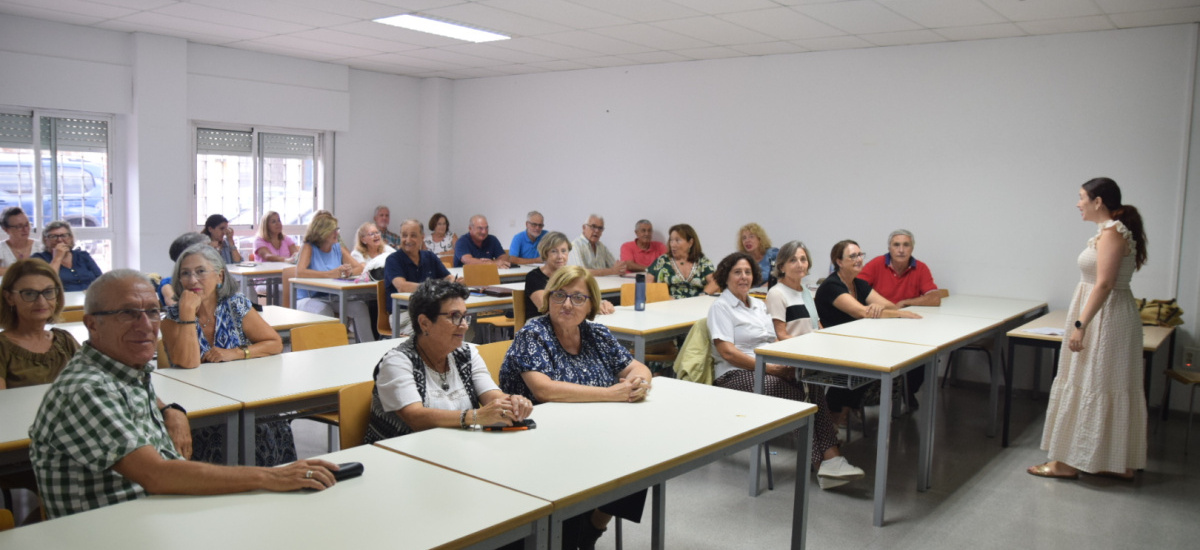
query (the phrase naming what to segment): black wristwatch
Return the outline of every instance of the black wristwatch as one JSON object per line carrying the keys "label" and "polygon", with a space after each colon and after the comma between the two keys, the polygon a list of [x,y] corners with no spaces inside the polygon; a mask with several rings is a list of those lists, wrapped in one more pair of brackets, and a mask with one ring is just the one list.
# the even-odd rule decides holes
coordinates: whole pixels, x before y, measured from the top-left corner
{"label": "black wristwatch", "polygon": [[1083,327],[1083,325],[1080,320],[1076,320],[1074,324],[1075,328],[1078,329],[1082,329]]}
{"label": "black wristwatch", "polygon": [[160,409],[160,413],[165,419],[165,411],[169,409],[173,409],[177,410],[182,413],[186,416],[187,412],[182,406],[177,403],[172,403],[167,405]]}

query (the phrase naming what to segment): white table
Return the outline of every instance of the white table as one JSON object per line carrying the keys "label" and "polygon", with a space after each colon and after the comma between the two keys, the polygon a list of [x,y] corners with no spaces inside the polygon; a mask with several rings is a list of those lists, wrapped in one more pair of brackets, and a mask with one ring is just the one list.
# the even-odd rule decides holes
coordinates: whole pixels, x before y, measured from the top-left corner
{"label": "white table", "polygon": [[[161,371],[156,371],[151,379],[157,395],[165,404],[178,403],[188,411],[189,424],[194,428],[218,425],[225,425],[227,434],[236,434],[243,403],[161,375]],[[225,457],[228,464],[236,464],[237,450],[237,437],[226,437]]]}
{"label": "white table", "polygon": [[386,351],[399,345],[403,339],[395,339],[286,353],[278,355],[223,363],[205,363],[194,369],[167,368],[156,373],[224,396],[244,404],[240,421],[240,463],[246,464],[254,462],[255,422],[262,418],[287,414],[297,411],[322,412],[336,410],[338,390],[345,386],[373,379],[374,368]]}
{"label": "white table", "polygon": [[64,293],[64,311],[82,310],[84,306],[85,295],[85,291],[69,291]]}
{"label": "white table", "polygon": [[[356,300],[367,301],[376,299],[378,282],[371,282],[359,283],[341,279],[319,278],[294,278],[290,280],[291,290],[290,303],[295,307],[298,303],[298,290],[304,290],[331,294],[337,296],[339,318],[343,324],[347,324],[347,317],[346,302]],[[370,331],[373,327],[356,327],[357,331]]]}
{"label": "white table", "polygon": [[281,302],[282,270],[289,267],[295,267],[295,264],[284,262],[244,262],[240,264],[226,264],[229,273],[239,284],[243,292],[253,303],[257,303],[257,293],[254,287],[256,281],[264,281],[267,292],[267,304],[277,305]]}
{"label": "white table", "polygon": [[643,311],[637,311],[631,306],[616,307],[614,313],[609,315],[598,315],[594,320],[608,327],[615,337],[619,340],[633,343],[635,359],[644,361],[646,344],[654,342],[668,340],[680,335],[685,335],[697,321],[707,318],[708,311],[716,298],[712,296],[698,296],[689,298],[648,303]]}
{"label": "white table", "polygon": [[166,548],[177,550],[224,548],[272,548],[306,550],[329,550],[351,547],[421,550],[435,548],[493,547],[523,538],[532,542],[527,548],[545,548],[547,516],[551,508],[548,502],[375,447],[362,446],[318,457],[335,463],[360,462],[365,466],[363,475],[318,492],[302,491],[279,493],[263,491],[217,496],[174,496],[156,495],[0,533],[0,548]]}
{"label": "white table", "polygon": [[[890,441],[890,416],[893,379],[920,365],[932,366],[936,351],[936,347],[834,335],[822,331],[770,344],[756,349],[755,392],[761,394],[766,363],[780,364],[881,382],[879,426],[877,430],[877,452],[874,493],[874,526],[883,526]],[[921,411],[923,421],[918,423],[921,439],[918,466],[918,491],[924,491],[929,487],[930,463],[932,459],[933,425],[936,384],[926,383],[923,390],[931,397]],[[750,493],[753,497],[759,493],[759,458],[761,447],[757,447],[751,458]],[[926,368],[926,379],[934,378],[934,369]],[[851,380],[846,386],[856,385]]]}
{"label": "white table", "polygon": [[815,405],[658,377],[645,403],[547,403],[536,406],[532,415],[539,427],[531,431],[501,433],[435,429],[382,441],[377,445],[552,502],[551,548],[561,547],[562,521],[616,499],[652,487],[652,548],[664,547],[665,480],[774,438],[799,429],[804,440],[797,452],[797,470],[792,531],[792,548],[804,548],[806,534],[808,470],[811,441],[810,417],[816,411]]}
{"label": "white table", "polygon": [[327,323],[339,323],[340,319],[315,313],[278,306],[266,305],[260,315],[272,328],[281,333],[300,326]]}
{"label": "white table", "polygon": [[[526,275],[534,269],[540,267],[540,264],[527,264],[523,265],[515,265],[505,269],[497,269],[501,283],[518,282],[524,281]],[[462,278],[464,273],[464,267],[451,267],[447,270],[457,278]]]}

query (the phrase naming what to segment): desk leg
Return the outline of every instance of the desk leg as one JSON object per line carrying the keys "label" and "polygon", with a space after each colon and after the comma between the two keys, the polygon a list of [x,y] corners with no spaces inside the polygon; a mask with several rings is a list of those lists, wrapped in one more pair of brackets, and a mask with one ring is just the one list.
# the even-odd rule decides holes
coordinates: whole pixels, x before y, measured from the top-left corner
{"label": "desk leg", "polygon": [[987,437],[995,437],[998,431],[1000,402],[999,387],[1003,378],[1002,347],[1002,339],[1007,337],[1000,333],[992,339],[991,346],[992,360],[990,365],[991,383],[989,398],[989,425],[986,433]]}
{"label": "desk leg", "polygon": [[241,286],[244,295],[253,303],[257,303],[257,296],[250,279],[244,275],[236,275],[235,278]]}
{"label": "desk leg", "polygon": [[240,434],[240,440],[241,442],[238,454],[238,463],[242,465],[252,466],[256,466],[255,421],[255,412],[251,409],[243,409],[240,414],[241,421]]}
{"label": "desk leg", "polygon": [[[346,296],[344,291],[339,291],[338,294],[339,314],[342,324],[348,326],[348,313],[346,309]],[[355,342],[358,343],[362,342],[360,335],[361,328],[356,325],[355,330]]]}
{"label": "desk leg", "polygon": [[651,548],[654,550],[661,550],[665,548],[665,480],[664,482],[654,485],[652,489],[652,517]]}
{"label": "desk leg", "polygon": [[290,287],[290,308],[299,310],[300,308],[298,305],[298,291],[297,286],[293,284]]}
{"label": "desk leg", "polygon": [[549,522],[549,548],[553,550],[561,550],[563,547],[563,520],[568,518],[561,517],[561,514],[552,513]]}
{"label": "desk leg", "polygon": [[[1009,338],[1007,347],[1008,351],[1007,364],[1005,371],[1005,381],[1004,412],[1002,432],[1002,447],[1007,448],[1009,445],[1012,399],[1015,362],[1014,357],[1016,344],[1014,338]],[[1037,385],[1035,380],[1035,390]]]}
{"label": "desk leg", "polygon": [[806,545],[807,523],[809,494],[808,487],[810,482],[809,463],[812,452],[812,434],[815,415],[808,418],[800,429],[801,447],[798,451],[797,456],[793,511],[793,523],[791,549],[803,549]]}
{"label": "desk leg", "polygon": [[923,368],[925,380],[923,386],[921,399],[928,405],[919,412],[918,422],[920,437],[918,469],[918,491],[924,492],[931,487],[931,470],[933,433],[935,428],[934,420],[937,387],[937,367],[936,356],[932,364],[926,364]]}
{"label": "desk leg", "polygon": [[[759,473],[762,450],[762,444],[756,444],[750,451],[749,490],[750,497],[757,497],[759,493]],[[764,389],[765,356],[760,355],[756,355],[756,361],[754,375],[754,393],[761,395]],[[799,469],[797,475],[800,478],[800,472],[807,472],[807,469]]]}
{"label": "desk leg", "polygon": [[[874,503],[874,516],[873,525],[877,527],[883,527],[884,505],[886,496],[888,461],[890,446],[890,431],[892,391],[893,380],[891,376],[881,376],[880,407],[877,446],[877,458]],[[797,473],[799,477],[806,470],[800,469]]]}
{"label": "desk leg", "polygon": [[524,550],[547,550],[549,541],[549,517],[544,517],[537,520],[534,524],[533,533],[524,539]]}
{"label": "desk leg", "polygon": [[225,451],[225,461],[227,465],[238,465],[240,457],[239,455],[240,427],[240,414],[231,414],[226,417],[225,428],[226,426]]}
{"label": "desk leg", "polygon": [[[1164,396],[1161,405],[1161,419],[1164,421],[1168,419],[1169,414],[1170,394],[1171,384],[1170,380],[1165,380]],[[1172,330],[1168,343],[1168,369],[1174,368],[1175,352],[1175,347],[1177,330]]]}
{"label": "desk leg", "polygon": [[637,335],[634,339],[634,357],[640,362],[645,363],[645,357],[646,339],[644,335]]}

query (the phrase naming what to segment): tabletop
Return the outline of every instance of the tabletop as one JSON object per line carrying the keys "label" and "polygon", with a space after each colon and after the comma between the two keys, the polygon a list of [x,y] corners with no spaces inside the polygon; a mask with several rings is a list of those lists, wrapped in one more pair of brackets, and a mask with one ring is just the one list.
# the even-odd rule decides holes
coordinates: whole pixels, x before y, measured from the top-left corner
{"label": "tabletop", "polygon": [[[534,269],[540,267],[540,264],[526,264],[524,265],[516,265],[509,268],[498,270],[499,277],[502,283],[524,281],[525,276]],[[463,277],[464,267],[451,267],[447,270],[457,278]]]}
{"label": "tabletop", "polygon": [[160,548],[209,550],[213,548],[279,548],[325,550],[344,548],[353,540],[355,546],[421,550],[430,548],[463,547],[547,516],[551,508],[547,502],[376,447],[362,446],[318,457],[335,463],[360,462],[365,466],[363,476],[341,482],[324,491],[267,492],[263,491],[217,496],[152,496],[0,533],[0,548]]}
{"label": "tabletop", "polygon": [[0,453],[28,447],[29,443],[29,428],[35,419],[37,411],[45,394],[49,388],[49,384],[29,386],[0,390],[0,416],[3,420],[0,424]]}
{"label": "tabletop", "polygon": [[852,338],[820,332],[816,332],[776,342],[755,349],[755,354],[770,358],[775,357],[884,372],[891,372],[905,367],[911,364],[924,362],[937,351],[936,347],[890,341],[860,338]]}
{"label": "tabletop", "polygon": [[336,323],[340,322],[339,318],[326,316],[310,312],[278,306],[268,305],[263,308],[261,316],[275,331],[284,331],[300,326],[323,323]]}
{"label": "tabletop", "polygon": [[940,315],[950,315],[966,317],[977,317],[998,320],[1007,320],[1019,317],[1045,307],[1046,303],[1042,301],[1022,299],[966,295],[953,295],[941,300],[941,305],[936,307],[924,306],[911,306],[905,309],[919,314],[926,317]]}
{"label": "tabletop", "polygon": [[245,262],[241,264],[227,264],[228,272],[234,275],[252,276],[257,275],[270,275],[281,274],[282,270],[289,267],[295,267],[295,264],[284,262]]}
{"label": "tabletop", "polygon": [[[1054,310],[1045,315],[1018,327],[1007,333],[1010,338],[1016,338],[1054,342],[1062,342],[1063,335],[1042,334],[1028,331],[1035,329],[1046,328],[1065,329],[1067,325],[1066,318],[1067,312],[1063,310]],[[1143,351],[1157,351],[1170,337],[1176,327],[1143,326]]]}
{"label": "tabletop", "polygon": [[369,289],[374,290],[378,283],[374,281],[360,282],[356,282],[352,280],[329,278],[292,278],[291,283],[293,290],[298,286],[302,286],[307,289],[316,288],[340,291],[341,290],[362,290]]}
{"label": "tabletop", "polygon": [[888,319],[862,319],[828,328],[820,329],[823,333],[921,345],[941,348],[952,348],[962,343],[979,337],[999,324],[1000,320],[978,317],[968,317],[942,314],[925,317],[921,319],[894,318]]}
{"label": "tabletop", "polygon": [[637,334],[645,334],[685,325],[689,326],[702,319],[706,319],[710,308],[716,297],[710,296],[699,296],[682,299],[647,303],[644,311],[637,311],[631,306],[616,307],[613,314],[596,316],[595,321],[605,325],[614,333]]}
{"label": "tabletop", "polygon": [[85,295],[85,291],[69,291],[64,293],[64,311],[77,310],[82,310],[84,305]]}

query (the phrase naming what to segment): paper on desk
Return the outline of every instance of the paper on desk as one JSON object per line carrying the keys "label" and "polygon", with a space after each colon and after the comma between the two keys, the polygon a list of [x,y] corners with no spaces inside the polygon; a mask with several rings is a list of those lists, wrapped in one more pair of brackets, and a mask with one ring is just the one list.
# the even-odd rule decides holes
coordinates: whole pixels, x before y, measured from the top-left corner
{"label": "paper on desk", "polygon": [[1042,327],[1038,328],[1026,329],[1024,332],[1052,336],[1063,336],[1065,332],[1064,328],[1046,327]]}

